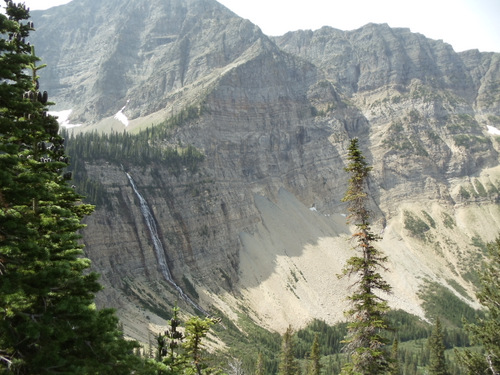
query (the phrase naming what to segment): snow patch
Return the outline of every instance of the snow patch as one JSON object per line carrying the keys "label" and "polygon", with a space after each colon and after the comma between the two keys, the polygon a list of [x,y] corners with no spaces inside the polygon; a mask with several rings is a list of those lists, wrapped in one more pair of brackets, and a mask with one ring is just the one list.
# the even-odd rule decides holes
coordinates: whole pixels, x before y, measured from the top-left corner
{"label": "snow patch", "polygon": [[129,100],[127,100],[127,104],[121,108],[121,110],[117,112],[114,116],[114,120],[115,119],[119,121],[126,127],[129,125],[129,121],[127,117],[123,112],[129,102]]}
{"label": "snow patch", "polygon": [[49,111],[48,114],[52,116],[56,117],[58,122],[61,127],[70,128],[72,128],[82,126],[82,124],[71,124],[69,121],[69,117],[72,112],[72,108],[68,110],[58,111]]}
{"label": "snow patch", "polygon": [[495,135],[500,135],[500,130],[498,128],[488,125],[487,128],[488,129],[488,133]]}

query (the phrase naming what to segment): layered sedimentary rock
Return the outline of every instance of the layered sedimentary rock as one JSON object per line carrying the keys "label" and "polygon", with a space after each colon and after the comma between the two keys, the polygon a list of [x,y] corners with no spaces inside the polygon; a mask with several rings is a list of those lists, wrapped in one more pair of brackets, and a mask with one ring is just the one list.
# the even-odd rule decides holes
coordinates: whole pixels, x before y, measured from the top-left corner
{"label": "layered sedimentary rock", "polygon": [[[438,281],[474,306],[472,276],[481,256],[481,247],[497,235],[500,216],[497,206],[500,184],[496,127],[500,127],[499,54],[469,51],[456,54],[449,45],[403,29],[373,24],[348,32],[325,27],[316,31],[301,31],[270,39],[253,25],[212,0],[106,1],[74,0],[67,5],[34,14],[37,52],[49,66],[42,77],[60,111],[72,108],[72,122],[84,124],[74,132],[151,132],[189,108],[195,112],[147,143],[153,148],[195,146],[205,157],[196,170],[184,169],[174,174],[166,161],[154,160],[149,163],[85,158],[78,160],[89,180],[101,186],[105,201],[87,221],[88,226],[83,233],[86,250],[107,289],[101,294],[101,303],[118,307],[131,335],[142,338],[147,324],[161,324],[160,313],[180,297],[163,279],[137,199],[125,172],[129,172],[153,212],[174,280],[206,309],[217,308],[232,317],[240,308],[267,327],[278,330],[305,324],[314,317],[333,323],[341,319],[350,282],[336,278],[351,251],[342,198],[348,179],[344,169],[349,138],[358,137],[368,161],[374,168],[369,184],[374,227],[383,237],[380,246],[389,256],[391,272],[386,275],[395,289],[389,303],[424,317],[418,294],[426,281]],[[122,108],[129,126],[112,117]]]}

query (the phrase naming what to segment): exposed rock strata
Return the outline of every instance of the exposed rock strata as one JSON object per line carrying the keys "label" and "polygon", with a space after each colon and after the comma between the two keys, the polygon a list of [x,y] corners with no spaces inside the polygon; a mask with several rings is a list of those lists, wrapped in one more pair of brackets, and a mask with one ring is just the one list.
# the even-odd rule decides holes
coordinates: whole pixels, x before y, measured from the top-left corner
{"label": "exposed rock strata", "polygon": [[[129,100],[125,113],[131,121],[127,131],[135,132],[165,120],[188,106],[202,107],[201,115],[172,130],[170,137],[157,142],[195,145],[206,158],[196,174],[185,171],[175,177],[161,161],[146,166],[126,163],[122,166],[102,160],[84,164],[88,176],[105,188],[107,203],[88,219],[84,237],[87,252],[107,287],[101,302],[119,307],[131,335],[141,337],[141,325],[162,323],[155,314],[177,298],[162,279],[139,208],[124,171],[130,172],[155,215],[174,277],[187,290],[194,287],[203,305],[214,306],[231,316],[242,302],[254,318],[273,329],[282,330],[290,323],[300,327],[313,317],[333,322],[341,320],[346,283],[335,278],[349,252],[348,229],[343,223],[344,206],[340,201],[346,188],[345,157],[349,138],[357,136],[373,169],[370,185],[375,228],[385,236],[380,245],[389,256],[392,272],[386,275],[396,290],[389,303],[423,316],[417,293],[426,279],[438,281],[451,288],[457,282],[472,296],[472,285],[467,277],[480,252],[472,238],[490,241],[498,234],[500,178],[497,137],[487,132],[487,125],[500,127],[499,54],[470,51],[457,54],[449,45],[406,30],[371,24],[350,33],[330,28],[292,33],[270,40],[258,28],[211,0],[120,1],[120,13],[114,12],[119,0],[103,2],[73,0],[69,5],[35,14],[38,52],[50,66],[44,76],[60,109],[74,108],[74,120],[86,121],[83,130],[124,130],[112,116]],[[408,224],[408,216],[427,224],[427,231],[415,233]]]}

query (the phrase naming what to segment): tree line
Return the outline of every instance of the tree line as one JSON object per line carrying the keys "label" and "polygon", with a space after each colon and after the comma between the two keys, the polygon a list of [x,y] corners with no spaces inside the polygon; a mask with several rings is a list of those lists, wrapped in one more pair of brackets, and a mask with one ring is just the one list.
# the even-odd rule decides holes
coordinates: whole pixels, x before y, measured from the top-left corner
{"label": "tree line", "polygon": [[170,173],[178,177],[184,169],[192,173],[196,172],[200,164],[204,159],[204,154],[192,145],[183,145],[179,143],[174,145],[165,143],[154,137],[155,132],[148,129],[137,134],[131,134],[127,132],[98,133],[94,132],[71,135],[66,131],[62,130],[62,136],[68,139],[68,153],[73,163],[104,161],[125,165],[131,163],[135,165],[144,166],[154,163],[161,163],[165,165]]}

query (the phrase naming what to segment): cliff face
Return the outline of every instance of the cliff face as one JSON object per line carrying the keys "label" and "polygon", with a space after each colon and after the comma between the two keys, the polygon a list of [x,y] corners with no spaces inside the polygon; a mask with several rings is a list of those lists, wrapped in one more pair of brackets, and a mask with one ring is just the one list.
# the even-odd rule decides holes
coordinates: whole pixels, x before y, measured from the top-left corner
{"label": "cliff face", "polygon": [[173,91],[190,84],[217,68],[226,66],[257,40],[264,37],[254,25],[238,17],[215,1],[191,1],[177,0],[129,1],[115,0],[103,2],[81,0],[42,12],[33,12],[33,17],[37,24],[37,30],[34,41],[48,66],[43,76],[59,108],[74,107],[73,119],[88,123],[95,122],[118,111],[129,100],[134,116],[145,115],[164,107],[167,95]]}
{"label": "cliff face", "polygon": [[[497,137],[490,132],[500,125],[500,54],[472,52],[455,53],[449,45],[406,30],[371,24],[350,33],[329,28],[291,33],[272,39],[213,0],[95,1],[74,0],[69,5],[34,14],[37,52],[49,66],[41,78],[61,110],[73,108],[73,122],[84,122],[75,132],[102,131],[151,132],[189,107],[197,113],[148,141],[151,148],[195,146],[206,157],[195,172],[186,168],[174,174],[167,161],[158,158],[144,163],[73,156],[90,181],[100,187],[104,198],[83,233],[86,250],[107,289],[100,297],[102,303],[118,307],[130,335],[144,339],[145,326],[162,323],[157,316],[179,297],[161,275],[148,228],[125,172],[129,172],[153,212],[172,275],[178,284],[206,309],[217,308],[231,317],[242,308],[255,319],[272,329],[283,330],[290,324],[300,326],[317,317],[333,323],[341,319],[350,282],[336,277],[351,252],[342,202],[347,177],[343,169],[349,138],[359,137],[365,155],[374,168],[370,184],[374,227],[385,237],[379,245],[389,255],[391,272],[386,276],[395,289],[389,303],[423,317],[418,294],[426,280],[439,282],[457,292],[464,289],[470,297],[460,296],[474,305],[471,280],[485,241],[490,241],[498,234],[500,174]],[[126,128],[112,116],[126,104],[123,114],[131,121]]]}

